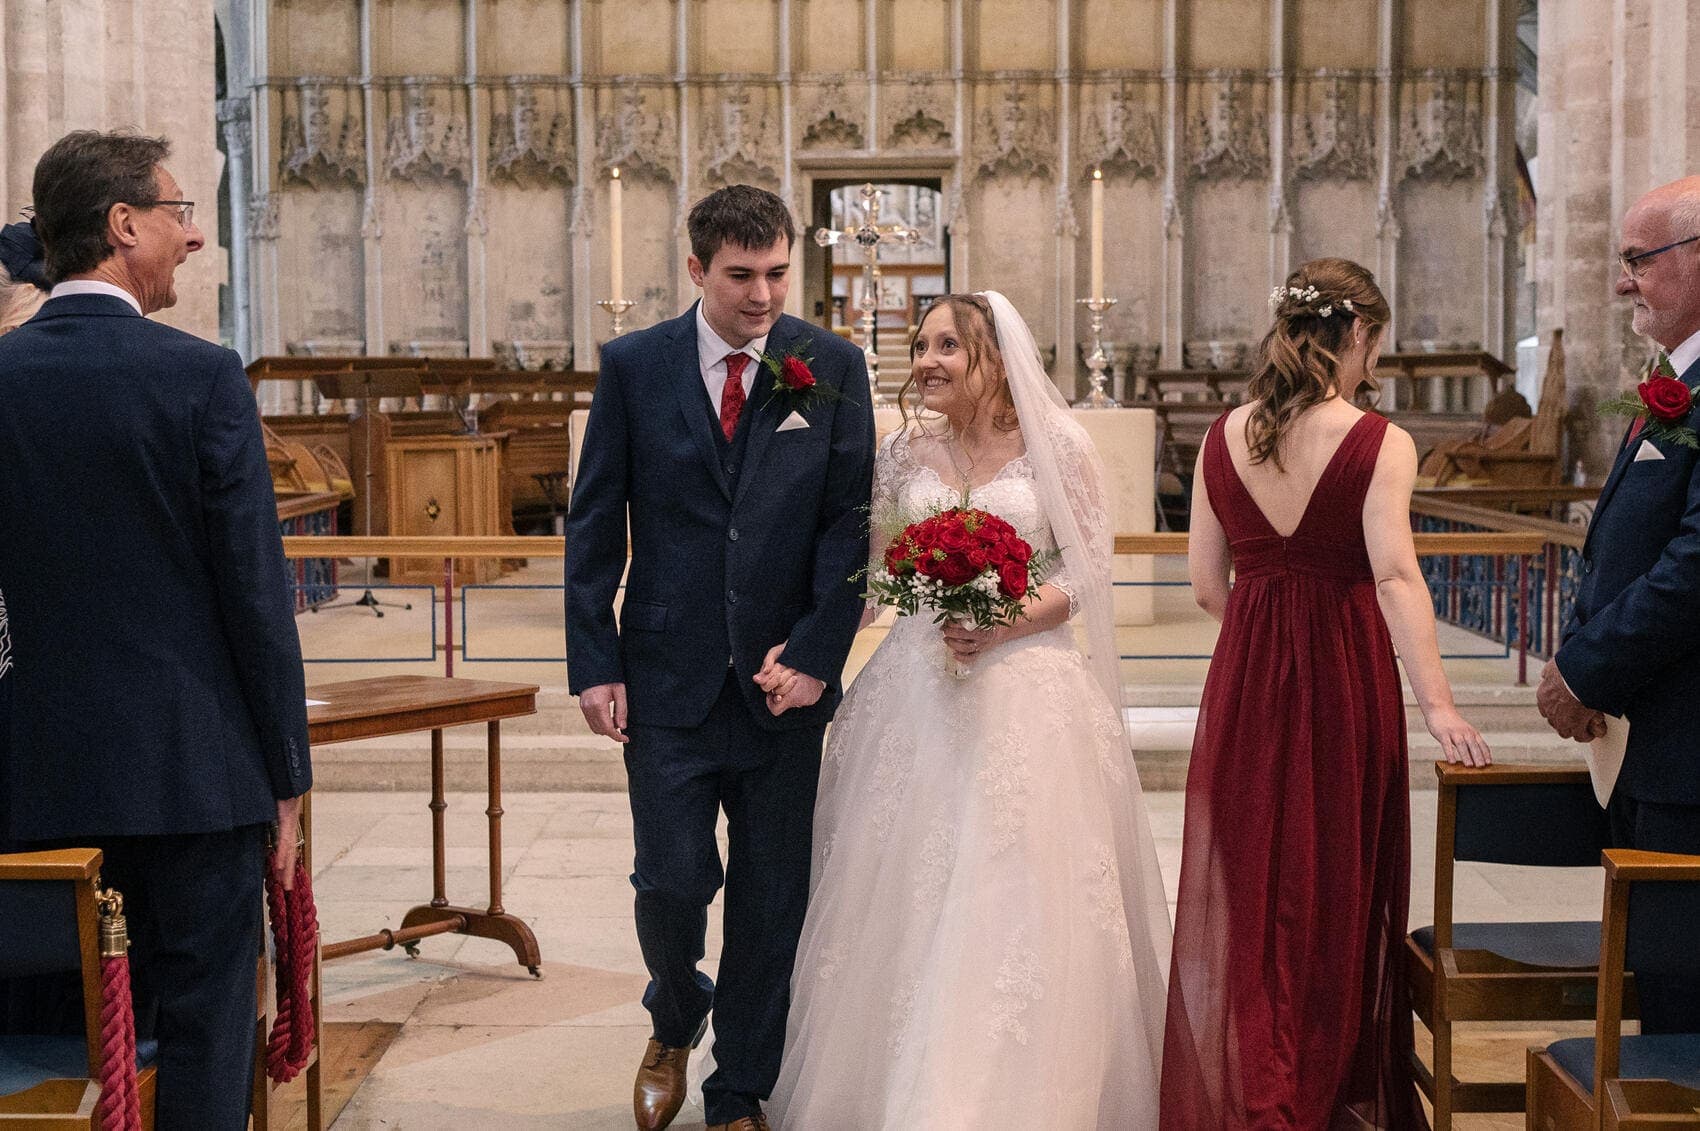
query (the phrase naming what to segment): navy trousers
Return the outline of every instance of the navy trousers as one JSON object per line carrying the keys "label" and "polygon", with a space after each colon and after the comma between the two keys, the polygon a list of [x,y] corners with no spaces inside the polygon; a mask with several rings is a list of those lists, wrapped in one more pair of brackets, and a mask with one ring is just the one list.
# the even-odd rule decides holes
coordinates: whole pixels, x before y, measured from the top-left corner
{"label": "navy trousers", "polygon": [[[250,1115],[256,1016],[256,968],[261,946],[265,825],[252,825],[225,832],[169,836],[98,838],[19,845],[19,850],[81,846],[103,850],[102,884],[122,893],[129,935],[132,989],[138,1037],[158,1039],[155,1127],[162,1131],[242,1131]],[[82,1031],[81,983],[76,977],[39,979],[33,993],[34,1030]]]}
{"label": "navy trousers", "polygon": [[[726,685],[703,725],[689,729],[631,725],[625,753],[635,844],[634,888],[637,935],[651,979],[644,997],[656,1039],[674,1048],[689,1044],[711,1009],[714,1014],[716,1071],[703,1083],[707,1122],[722,1123],[755,1114],[777,1080],[789,1003],[789,983],[808,898],[813,814],[824,727],[776,733],[757,728],[739,692],[736,673],[728,669]],[[697,968],[705,949],[707,907],[725,882],[723,945],[717,985]],[[718,812],[727,815],[729,846],[724,872],[715,837]]]}
{"label": "navy trousers", "polygon": [[[1619,846],[1666,853],[1700,854],[1700,806],[1639,801],[1615,791],[1608,809],[1613,843]],[[1645,1033],[1700,1033],[1700,978],[1650,975],[1636,971],[1636,984],[1640,1005],[1641,1030]]]}

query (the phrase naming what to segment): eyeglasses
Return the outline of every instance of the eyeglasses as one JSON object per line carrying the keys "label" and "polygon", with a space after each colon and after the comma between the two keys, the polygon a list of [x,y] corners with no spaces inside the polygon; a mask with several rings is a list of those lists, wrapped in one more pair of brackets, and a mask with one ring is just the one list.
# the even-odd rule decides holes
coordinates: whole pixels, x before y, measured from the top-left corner
{"label": "eyeglasses", "polygon": [[181,226],[186,229],[192,225],[195,206],[194,201],[168,200],[153,201],[152,207],[170,207],[176,209],[178,220]]}
{"label": "eyeglasses", "polygon": [[1700,240],[1700,235],[1685,238],[1651,250],[1631,255],[1618,255],[1622,269],[1633,279],[1639,279],[1645,270],[1645,262],[1664,252],[1686,244]]}
{"label": "eyeglasses", "polygon": [[130,204],[132,207],[148,209],[159,207],[164,208],[174,208],[177,213],[177,219],[181,226],[186,229],[192,224],[195,206],[195,202],[179,200],[159,200],[143,204],[137,204],[133,202],[118,202]]}

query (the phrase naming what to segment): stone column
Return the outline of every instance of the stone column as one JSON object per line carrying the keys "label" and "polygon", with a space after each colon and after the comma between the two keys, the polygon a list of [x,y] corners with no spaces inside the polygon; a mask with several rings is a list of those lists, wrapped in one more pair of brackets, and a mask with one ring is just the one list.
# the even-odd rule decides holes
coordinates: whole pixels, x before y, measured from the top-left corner
{"label": "stone column", "polygon": [[249,238],[249,163],[252,126],[249,100],[239,96],[220,101],[217,105],[217,117],[225,145],[227,164],[227,179],[231,216],[231,235],[229,284],[233,313],[233,346],[246,362],[254,357],[250,307]]}
{"label": "stone column", "polygon": [[[1599,426],[1592,405],[1618,387],[1626,361],[1626,306],[1613,296],[1617,226],[1625,194],[1623,183],[1626,164],[1641,164],[1645,151],[1645,102],[1628,100],[1633,78],[1617,62],[1632,43],[1645,47],[1642,0],[1556,0],[1542,6],[1539,37],[1540,87],[1537,279],[1537,324],[1542,332],[1543,368],[1552,328],[1564,329],[1567,383],[1572,409],[1572,459],[1581,459],[1592,482],[1600,482],[1611,463],[1618,428]],[[1645,173],[1636,174],[1636,184],[1646,183]]]}

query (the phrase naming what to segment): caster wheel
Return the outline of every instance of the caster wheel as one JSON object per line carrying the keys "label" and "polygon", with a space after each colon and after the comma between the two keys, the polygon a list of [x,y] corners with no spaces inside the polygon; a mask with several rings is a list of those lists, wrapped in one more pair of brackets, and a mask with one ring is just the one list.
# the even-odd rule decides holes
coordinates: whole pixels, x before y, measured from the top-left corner
{"label": "caster wheel", "polygon": [[419,957],[420,953],[419,947],[417,943],[406,943],[404,946],[404,951],[409,958],[416,959]]}
{"label": "caster wheel", "polygon": [[539,966],[529,966],[528,969],[532,977],[537,979],[541,979],[542,973]]}

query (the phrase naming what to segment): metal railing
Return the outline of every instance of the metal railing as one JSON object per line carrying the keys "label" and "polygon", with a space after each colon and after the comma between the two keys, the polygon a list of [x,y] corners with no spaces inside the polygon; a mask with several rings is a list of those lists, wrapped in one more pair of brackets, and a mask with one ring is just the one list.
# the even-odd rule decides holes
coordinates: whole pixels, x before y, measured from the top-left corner
{"label": "metal railing", "polygon": [[[1531,579],[1537,576],[1536,561],[1552,576],[1549,560],[1554,548],[1549,532],[1538,530],[1421,531],[1415,535],[1416,548],[1436,597],[1437,616],[1445,604],[1453,624],[1505,641],[1507,655],[1517,655],[1519,684],[1527,683],[1527,658],[1535,634],[1517,629],[1531,623]],[[283,538],[286,556],[295,561],[330,561],[346,557],[436,557],[443,561],[442,634],[438,640],[433,616],[433,653],[442,653],[445,674],[452,677],[457,649],[466,662],[466,593],[468,589],[561,589],[560,585],[456,585],[456,560],[500,558],[560,559],[565,555],[564,539],[553,536],[368,537],[296,536]],[[1185,556],[1188,536],[1184,533],[1120,534],[1115,539],[1115,554],[1131,556]],[[560,662],[564,657],[483,657],[480,662]],[[1484,578],[1459,562],[1491,562],[1491,577]],[[1549,643],[1556,611],[1542,609]],[[458,594],[463,629],[457,642],[455,609]],[[1469,624],[1455,617],[1462,607],[1472,611]],[[439,598],[435,586],[430,586],[434,604]],[[1542,593],[1557,592],[1549,585]]]}

